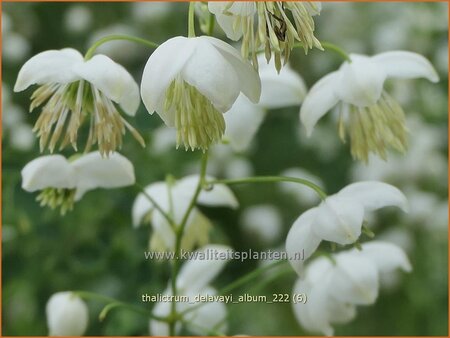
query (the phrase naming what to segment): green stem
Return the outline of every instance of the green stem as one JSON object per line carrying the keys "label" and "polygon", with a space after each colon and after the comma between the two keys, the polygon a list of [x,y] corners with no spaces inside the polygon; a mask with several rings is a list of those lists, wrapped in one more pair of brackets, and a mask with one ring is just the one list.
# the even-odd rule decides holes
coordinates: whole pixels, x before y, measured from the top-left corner
{"label": "green stem", "polygon": [[88,50],[85,55],[85,60],[89,60],[93,55],[96,49],[101,45],[107,42],[117,40],[123,40],[138,43],[147,46],[151,48],[156,48],[160,45],[156,43],[145,39],[132,36],[124,35],[110,35],[105,37],[104,37],[95,42]]}
{"label": "green stem", "polygon": [[189,4],[188,23],[188,37],[190,37],[191,38],[196,36],[195,31],[195,2],[193,1],[192,0]]}
{"label": "green stem", "polygon": [[214,31],[215,23],[215,17],[211,12],[209,18],[208,35],[211,36],[212,36]]}
{"label": "green stem", "polygon": [[[173,296],[177,296],[178,291],[176,286],[177,278],[180,266],[180,261],[179,259],[181,251],[181,244],[183,236],[184,230],[191,212],[195,206],[199,195],[205,182],[206,171],[208,158],[208,153],[204,152],[202,155],[201,164],[200,175],[198,183],[196,189],[188,207],[178,227],[176,227],[175,250],[176,258],[173,263],[172,267],[171,280],[171,287]],[[171,316],[172,320],[169,324],[169,333],[171,336],[175,335],[175,328],[177,315],[176,310],[176,302],[171,302]]]}
{"label": "green stem", "polygon": [[108,303],[105,307],[101,312],[98,319],[103,320],[108,312],[113,308],[121,307],[154,319],[161,321],[168,322],[167,318],[163,317],[156,316],[149,310],[120,301],[113,298],[87,291],[73,291],[74,294],[84,299],[92,299]]}
{"label": "green stem", "polygon": [[178,227],[177,226],[175,222],[171,216],[156,202],[154,198],[145,191],[145,188],[136,183],[135,185],[148,201],[159,211],[174,230]]}
{"label": "green stem", "polygon": [[238,179],[224,179],[214,180],[206,183],[211,184],[224,184],[229,185],[251,183],[258,183],[279,182],[289,182],[298,183],[306,186],[310,188],[316,192],[323,201],[328,195],[317,185],[305,179],[291,177],[279,176],[256,176],[254,177],[250,177]]}
{"label": "green stem", "polygon": [[[351,63],[351,60],[349,55],[346,51],[334,44],[330,42],[324,41],[322,41],[320,42],[325,51],[326,50],[329,50],[334,52],[337,54],[346,61]],[[299,47],[304,48],[304,45],[301,43],[296,43],[295,45],[294,43],[294,48],[298,48]]]}

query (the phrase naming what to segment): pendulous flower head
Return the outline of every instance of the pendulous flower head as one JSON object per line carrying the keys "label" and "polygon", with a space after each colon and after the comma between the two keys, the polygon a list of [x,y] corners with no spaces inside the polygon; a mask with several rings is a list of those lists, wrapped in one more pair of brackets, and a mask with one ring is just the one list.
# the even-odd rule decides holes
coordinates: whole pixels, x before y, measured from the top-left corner
{"label": "pendulous flower head", "polygon": [[36,122],[34,129],[40,139],[40,146],[41,152],[47,147],[52,153],[59,141],[59,150],[70,144],[77,151],[78,130],[87,118],[90,125],[88,137],[85,146],[85,151],[89,151],[94,144],[98,144],[99,151],[103,156],[107,156],[121,147],[123,134],[128,129],[140,143],[145,146],[143,139],[139,134],[121,115],[116,104],[128,115],[134,116],[138,108],[140,102],[138,85],[127,71],[123,67],[104,55],[96,55],[88,60],[84,60],[82,55],[76,50],[69,48],[59,50],[51,50],[42,52],[34,56],[25,63],[19,72],[14,89],[15,93],[22,91],[34,84],[40,85],[31,96],[30,112],[37,107],[42,106],[40,115]]}
{"label": "pendulous flower head", "polygon": [[84,334],[88,325],[88,309],[84,301],[74,293],[70,292],[58,292],[51,296],[46,305],[46,309],[47,323],[50,336],[80,336]]}
{"label": "pendulous flower head", "polygon": [[[364,220],[365,214],[371,211],[379,209],[387,206],[396,206],[407,212],[408,207],[407,200],[403,193],[393,186],[385,183],[373,181],[365,181],[351,184],[323,200],[320,205],[305,212],[295,221],[288,234],[286,241],[286,251],[290,257],[295,257],[296,253],[303,251],[305,260],[315,252],[322,240],[330,241],[343,245],[355,243],[360,236]],[[300,274],[303,272],[303,261],[298,259],[289,261],[293,268]]]}
{"label": "pendulous flower head", "polygon": [[326,114],[331,108],[341,102],[341,107],[338,128],[340,139],[345,142],[348,132],[350,139],[351,154],[354,158],[367,162],[369,157],[369,153],[373,153],[386,160],[386,149],[391,148],[403,153],[407,148],[407,131],[403,109],[383,88],[385,80],[390,77],[407,79],[414,78],[425,78],[432,82],[436,82],[440,79],[430,62],[419,54],[403,51],[392,51],[379,54],[371,57],[354,54],[350,54],[351,62],[345,62],[340,69],[325,76],[314,85],[306,96],[300,111],[300,118],[306,129],[308,136],[312,133],[314,127],[320,118]]}
{"label": "pendulous flower head", "polygon": [[294,287],[293,294],[306,294],[308,300],[305,304],[299,303],[293,304],[294,314],[301,325],[309,331],[323,334],[331,337],[334,331],[331,324],[342,324],[350,322],[356,315],[356,305],[372,305],[376,300],[378,295],[380,282],[384,276],[394,273],[398,269],[408,272],[412,270],[410,262],[404,251],[399,247],[390,243],[379,241],[372,241],[362,245],[361,250],[352,249],[335,254],[328,258],[322,256],[314,260],[307,266],[304,278],[299,278]]}
{"label": "pendulous flower head", "polygon": [[177,37],[168,40],[155,50],[148,60],[144,70],[141,86],[141,95],[146,108],[152,114],[155,110],[169,127],[175,127],[177,131],[177,146],[184,146],[186,150],[202,149],[204,152],[212,144],[220,141],[225,130],[225,124],[223,113],[229,110],[241,92],[256,104],[259,100],[261,89],[260,80],[257,73],[248,62],[244,60],[234,48],[219,39],[205,36],[191,38]]}
{"label": "pendulous flower head", "polygon": [[216,16],[217,21],[229,39],[236,41],[242,39],[242,55],[246,58],[251,57],[254,66],[258,68],[257,52],[263,48],[268,62],[274,53],[276,70],[281,71],[282,63],[287,64],[295,42],[300,42],[306,52],[314,47],[322,49],[320,42],[314,35],[315,26],[313,16],[319,14],[321,9],[321,4],[317,2],[285,1],[258,1],[254,2],[230,1],[209,1],[208,5],[210,12]]}
{"label": "pendulous flower head", "polygon": [[21,171],[22,179],[22,188],[29,192],[41,191],[37,198],[42,206],[48,206],[54,209],[59,207],[63,215],[68,211],[73,209],[74,203],[82,198],[85,193],[96,188],[117,188],[131,185],[135,183],[134,166],[128,159],[116,152],[107,158],[103,158],[99,152],[93,152],[85,155],[75,157],[69,160],[60,155],[48,155],[37,158],[28,163]]}

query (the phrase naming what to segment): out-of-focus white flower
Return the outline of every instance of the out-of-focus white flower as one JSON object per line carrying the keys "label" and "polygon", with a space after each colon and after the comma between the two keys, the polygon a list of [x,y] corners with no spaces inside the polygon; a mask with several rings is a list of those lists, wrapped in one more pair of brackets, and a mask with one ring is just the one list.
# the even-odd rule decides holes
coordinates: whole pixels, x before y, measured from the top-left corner
{"label": "out-of-focus white flower", "polygon": [[134,2],[130,5],[132,5],[132,14],[134,19],[143,24],[150,23],[163,19],[168,16],[171,11],[173,7],[171,3],[162,1],[160,2]]}
{"label": "out-of-focus white flower", "polygon": [[273,68],[274,61],[266,62],[262,54],[257,58],[260,63],[259,75],[261,80],[261,96],[258,104],[253,103],[241,94],[228,112],[224,115],[226,127],[224,139],[229,141],[234,150],[240,152],[248,149],[250,143],[262,123],[265,116],[266,110],[286,107],[296,105],[300,105],[306,94],[306,87],[301,76],[294,71],[287,63],[279,73]]}
{"label": "out-of-focus white flower", "polygon": [[433,179],[442,184],[447,184],[441,181],[447,179],[447,160],[443,154],[444,145],[447,143],[446,137],[447,129],[429,125],[416,116],[407,120],[408,129],[415,131],[409,138],[410,145],[407,153],[401,157],[389,154],[387,162],[370,155],[368,165],[355,164],[352,170],[352,177],[356,180],[379,180],[393,182],[409,186],[418,183],[422,180],[428,180]]}
{"label": "out-of-focus white flower", "polygon": [[175,146],[176,142],[176,132],[174,129],[164,127],[166,126],[161,126],[156,129],[152,131],[151,135],[152,139],[151,148],[151,152],[157,154],[163,154],[171,149]]}
{"label": "out-of-focus white flower", "polygon": [[10,134],[10,143],[13,148],[22,151],[26,151],[31,150],[35,143],[35,138],[32,129],[28,124],[23,123],[14,128],[14,130]]}
{"label": "out-of-focus white flower", "polygon": [[22,91],[34,84],[38,84],[39,88],[35,90],[31,97],[30,111],[39,106],[43,105],[42,110],[34,128],[40,138],[40,147],[42,152],[47,145],[51,153],[63,134],[60,149],[69,144],[77,150],[77,142],[78,130],[86,118],[90,121],[90,130],[86,145],[86,149],[97,143],[101,153],[106,156],[122,146],[122,136],[127,128],[144,147],[144,141],[135,129],[121,116],[114,103],[118,104],[127,115],[134,116],[140,103],[138,86],[130,74],[120,65],[103,55],[96,55],[85,62],[80,52],[69,48],[60,50],[51,50],[39,53],[27,61],[20,69],[14,89],[15,93]]}
{"label": "out-of-focus white flower", "polygon": [[[407,210],[407,202],[406,198],[400,190],[386,183],[371,181],[359,182],[351,184],[342,189],[337,193],[328,197],[317,207],[310,209],[305,212],[295,221],[288,234],[286,241],[286,251],[290,257],[298,257],[298,253],[303,251],[305,260],[313,254],[322,240],[329,241],[344,245],[356,242],[360,235],[364,219],[365,213],[388,206],[396,206],[405,211]],[[298,258],[289,260],[294,269],[301,275],[303,264],[303,260]]]}
{"label": "out-of-focus white flower", "polygon": [[[198,306],[195,297],[199,295],[206,295],[213,296],[217,294],[217,291],[209,285],[216,276],[221,272],[228,261],[229,255],[232,251],[230,247],[222,245],[207,245],[196,251],[192,257],[181,267],[177,281],[177,295],[189,297],[190,302],[176,302],[176,311],[180,313],[194,306]],[[198,307],[194,310],[190,311],[183,316],[183,320],[187,323],[188,329],[193,333],[199,335],[208,334],[211,330],[222,332],[226,331],[227,325],[225,321],[227,314],[225,303],[219,302],[209,302],[206,304]],[[149,329],[151,334],[155,336],[169,336],[169,327],[167,323],[152,319],[149,323]],[[169,316],[171,309],[171,302],[158,302],[153,309],[153,314],[160,317]],[[162,295],[173,295],[169,281],[168,287]],[[177,334],[181,328],[181,323],[176,323]]]}
{"label": "out-of-focus white flower", "polygon": [[347,323],[356,317],[356,305],[369,305],[374,303],[378,295],[380,279],[382,275],[391,273],[398,269],[408,272],[411,271],[411,266],[407,257],[403,250],[393,244],[377,241],[362,244],[362,250],[360,251],[354,249],[333,255],[331,260],[321,256],[310,263],[306,269],[305,278],[298,280],[294,287],[294,294],[306,294],[307,298],[306,303],[293,304],[294,313],[300,324],[309,331],[323,334],[329,336],[333,335],[332,324],[342,324]]}
{"label": "out-of-focus white flower", "polygon": [[300,118],[306,129],[308,136],[312,133],[314,127],[319,119],[338,103],[342,103],[341,115],[339,122],[339,137],[345,142],[347,129],[349,134],[351,143],[351,152],[353,157],[367,162],[370,151],[385,159],[387,148],[392,148],[404,153],[407,146],[407,139],[404,112],[398,103],[382,89],[385,81],[388,77],[411,79],[423,77],[433,82],[437,82],[439,78],[430,62],[419,54],[403,51],[393,51],[379,54],[372,57],[355,54],[350,54],[351,62],[344,62],[339,70],[326,75],[313,86],[307,95],[300,110]]}
{"label": "out-of-focus white flower", "polygon": [[[275,66],[279,72],[282,67],[282,59],[287,62],[296,41],[302,42],[305,52],[314,47],[322,49],[321,44],[314,35],[314,21],[312,16],[319,14],[321,9],[320,3],[314,2],[284,2],[280,1],[272,2],[242,2],[210,1],[208,5],[210,12],[216,16],[217,21],[228,37],[235,41],[242,39],[242,55],[247,58],[250,54],[255,67],[259,66],[256,55],[261,48],[265,49],[267,60],[271,59],[273,52],[275,60]],[[288,18],[288,11],[292,14],[294,21]]]}
{"label": "out-of-focus white flower", "polygon": [[223,113],[229,110],[241,92],[256,104],[260,100],[261,84],[257,73],[248,62],[244,60],[234,48],[222,41],[212,37],[202,36],[193,38],[177,37],[168,40],[155,50],[148,60],[144,70],[141,86],[141,93],[143,101],[150,114],[156,111],[166,124],[171,127],[175,127],[177,131],[177,145],[182,145],[187,149],[194,149],[198,148],[205,150],[213,143],[220,141],[225,130],[225,124]]}
{"label": "out-of-focus white flower", "polygon": [[31,161],[21,170],[22,180],[22,188],[29,192],[42,191],[36,200],[40,201],[41,206],[49,205],[52,208],[61,207],[61,213],[63,214],[68,210],[72,210],[74,202],[80,200],[85,193],[96,188],[117,188],[131,185],[135,183],[134,167],[132,163],[123,156],[117,153],[112,154],[109,158],[103,158],[99,152],[93,152],[78,157],[72,161],[60,155],[52,155],[42,156]]}
{"label": "out-of-focus white flower", "polygon": [[[305,186],[293,183],[285,182],[280,182],[280,188],[286,193],[292,195],[296,199],[299,204],[303,204],[310,205],[318,202],[320,198],[315,191]],[[292,168],[284,170],[281,174],[281,176],[285,176],[305,179],[315,184],[323,189],[324,185],[321,179],[302,168]]]}
{"label": "out-of-focus white flower", "polygon": [[84,334],[88,325],[88,309],[84,301],[75,294],[71,292],[59,292],[52,295],[48,301],[46,307],[47,324],[49,331],[49,336],[80,336]]}
{"label": "out-of-focus white flower", "polygon": [[93,19],[92,13],[88,7],[80,4],[70,6],[65,13],[64,19],[65,18],[64,22],[67,30],[73,33],[82,33],[87,31],[91,27]]}
{"label": "out-of-focus white flower", "polygon": [[256,240],[260,240],[265,244],[271,244],[276,242],[280,237],[282,229],[282,218],[278,209],[271,205],[257,205],[245,209],[241,216],[241,222],[244,231],[248,234],[250,238],[256,237]]}
{"label": "out-of-focus white flower", "polygon": [[18,33],[14,32],[3,33],[3,39],[2,43],[5,47],[2,52],[2,60],[12,63],[17,63],[23,61],[30,51],[31,47],[29,41],[22,35]]}
{"label": "out-of-focus white flower", "polygon": [[[189,206],[196,189],[199,179],[199,175],[191,175],[179,180],[175,182],[158,182],[151,184],[145,188],[145,192],[154,200],[165,213],[170,214],[174,222],[179,226]],[[145,194],[141,193],[137,197],[133,205],[132,212],[132,222],[135,227],[146,221],[151,221],[152,226],[154,231],[152,236],[150,245],[152,249],[162,251],[167,249],[173,251],[175,244],[175,233],[172,226],[160,211],[152,203]],[[184,249],[189,250],[197,244],[204,245],[208,243],[209,237],[210,221],[195,207],[190,214],[186,224],[181,246]],[[207,206],[222,206],[236,208],[238,203],[232,191],[225,185],[219,184],[215,184],[212,190],[202,190],[199,195],[196,203]]]}

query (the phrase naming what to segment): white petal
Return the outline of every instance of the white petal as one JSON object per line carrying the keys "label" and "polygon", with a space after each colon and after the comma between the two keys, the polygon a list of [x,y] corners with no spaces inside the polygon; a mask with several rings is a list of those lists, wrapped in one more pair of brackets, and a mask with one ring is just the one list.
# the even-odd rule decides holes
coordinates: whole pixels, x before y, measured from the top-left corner
{"label": "white petal", "polygon": [[382,182],[374,181],[364,181],[351,184],[342,189],[337,195],[346,198],[352,198],[364,206],[365,211],[370,211],[389,206],[397,206],[407,213],[408,207],[408,202],[404,194],[400,190],[393,186]]}
{"label": "white petal", "polygon": [[228,38],[234,41],[238,41],[242,36],[242,29],[240,25],[234,29],[233,24],[236,18],[236,16],[223,14],[224,9],[227,5],[227,2],[219,1],[209,1],[208,4],[208,8],[210,12],[214,14],[219,25],[225,33]]}
{"label": "white petal", "polygon": [[85,303],[77,296],[71,292],[59,292],[54,294],[53,294],[46,304],[46,309],[47,323],[50,336],[80,336],[84,334],[88,325],[88,309]]}
{"label": "white petal", "polygon": [[307,298],[307,302],[305,304],[301,303],[293,304],[294,313],[297,319],[304,328],[309,331],[324,334],[322,335],[332,336],[334,331],[330,324],[328,316],[328,310],[327,310],[330,297],[327,289],[324,287],[325,283],[313,284],[305,280],[299,279],[296,283],[293,290],[294,294],[306,294]]}
{"label": "white petal", "polygon": [[218,39],[212,37],[202,36],[201,39],[205,39],[216,47],[218,51],[222,54],[233,67],[239,79],[240,91],[254,103],[258,103],[261,95],[261,82],[258,74],[250,63],[242,58],[238,51],[228,44]]}
{"label": "white petal", "polygon": [[27,191],[32,192],[50,187],[53,188],[75,188],[76,184],[76,178],[73,170],[66,158],[60,155],[49,155],[45,156],[42,156],[31,161],[21,170],[22,180],[22,188]]}
{"label": "white petal", "polygon": [[116,152],[110,155],[109,158],[103,158],[99,152],[93,152],[82,156],[71,163],[72,166],[75,170],[77,177],[77,189],[76,200],[79,200],[85,192],[97,188],[115,188],[128,186],[135,183],[134,166],[128,159]]}
{"label": "white petal", "polygon": [[338,72],[332,72],[321,79],[313,86],[307,94],[300,109],[300,119],[306,130],[308,137],[312,134],[313,129],[319,119],[323,116],[334,106],[338,103],[339,99],[335,92]]}
{"label": "white petal", "polygon": [[266,113],[263,108],[249,101],[242,93],[228,112],[224,115],[226,126],[224,137],[230,144],[233,149],[238,152],[244,151],[248,149],[253,138],[257,132],[264,119]]}
{"label": "white petal", "polygon": [[378,241],[372,241],[362,245],[362,251],[360,251],[360,254],[370,259],[377,267],[381,273],[389,273],[399,268],[407,272],[411,272],[412,268],[408,258],[403,250],[399,247],[391,243]]}
{"label": "white petal", "polygon": [[364,210],[363,205],[354,199],[340,197],[340,196],[335,195],[329,197],[317,207],[316,217],[313,222],[312,226],[312,231],[320,238],[324,240],[335,242],[343,245],[353,243],[357,240],[361,232],[362,222],[363,224]]}
{"label": "white petal", "polygon": [[239,94],[239,78],[232,64],[225,59],[219,51],[207,40],[200,37],[195,39],[196,46],[194,52],[186,63],[181,75],[186,82],[197,88],[199,92],[205,96],[210,100],[217,110],[223,113],[229,110]]}
{"label": "white petal", "polygon": [[136,112],[140,104],[139,87],[133,78],[125,68],[104,55],[96,55],[85,63],[74,65],[73,70],[77,75],[91,83],[96,88],[105,94],[110,99],[120,105],[127,114],[133,116]]}
{"label": "white petal", "polygon": [[[170,332],[169,331],[169,325],[165,322],[152,319],[149,322],[149,331],[152,336],[168,336]],[[152,312],[154,316],[163,317],[170,315],[172,303],[171,302],[158,302],[154,307]],[[164,292],[163,295],[167,295],[170,293]],[[177,328],[180,329],[179,324]],[[180,330],[176,330],[177,332]]]}
{"label": "white petal", "polygon": [[[229,207],[234,209],[238,207],[239,204],[234,194],[229,187],[224,184],[215,184],[211,190],[201,190],[197,200],[198,203],[207,206],[222,206]],[[187,200],[191,200],[195,192],[198,183],[199,177],[198,175],[192,175],[184,178],[178,181],[176,187],[176,192],[185,196]],[[206,180],[211,181],[216,179],[207,175]]]}
{"label": "white petal", "polygon": [[329,319],[331,323],[343,324],[347,323],[355,318],[356,314],[356,306],[345,302],[341,302],[331,297],[330,297],[327,308],[328,310]]}
{"label": "white petal", "polygon": [[[221,302],[208,302],[208,303],[189,312],[185,316],[185,318],[188,323],[189,330],[196,335],[201,335],[208,334],[208,330],[218,331],[224,333],[226,330],[227,326],[225,321],[227,314],[225,303]],[[212,296],[217,294],[217,292],[214,288],[206,287],[199,292],[191,295],[191,296],[204,295],[208,295]],[[185,308],[188,309],[189,305]]]}
{"label": "white petal", "polygon": [[[239,16],[251,16],[255,14],[256,14],[256,6],[255,2],[247,1],[235,1],[232,6],[228,9],[228,12],[234,15]],[[226,3],[228,2],[224,2],[222,3]]]}
{"label": "white petal", "polygon": [[152,53],[147,62],[143,72],[141,86],[141,93],[142,99],[146,108],[151,115],[155,110],[170,127],[174,125],[173,116],[164,111],[163,108],[165,97],[165,92],[170,84],[181,71],[187,61],[191,56],[194,50],[195,45],[194,40],[179,36],[170,39],[162,44]]}
{"label": "white petal", "polygon": [[439,82],[439,77],[433,66],[426,58],[419,54],[406,51],[392,51],[390,52],[381,53],[372,57],[372,58],[384,71],[388,76],[392,77],[409,79],[414,78],[425,78],[432,82]]}
{"label": "white petal", "polygon": [[261,79],[262,89],[259,105],[269,109],[273,109],[296,105],[300,105],[300,104],[306,95],[307,90],[303,80],[300,75],[295,72],[288,64],[284,66],[278,74],[274,65],[274,58],[267,64],[264,54],[257,58],[260,65],[259,70],[259,74]]}
{"label": "white petal", "polygon": [[[289,258],[289,262],[293,268],[298,274],[302,274],[302,269],[304,261],[312,255],[320,244],[321,240],[311,229],[312,223],[316,216],[318,209],[314,208],[309,210],[304,213],[295,221],[288,234],[286,240],[286,251]],[[302,257],[302,253],[304,253],[304,257]]]}
{"label": "white petal", "polygon": [[383,69],[379,67],[377,63],[367,56],[353,54],[350,55],[352,62],[344,62],[339,70],[339,81],[336,87],[336,92],[341,100],[345,102],[360,107],[366,107],[375,104],[379,99],[383,89],[383,85],[386,78],[386,74]]}
{"label": "white petal", "polygon": [[333,288],[332,296],[337,299],[343,302],[348,302],[357,305],[368,305],[374,303],[378,295],[379,281],[379,277],[376,266],[368,259],[351,253],[346,252],[335,256],[337,265],[335,267],[330,278],[330,284]]}
{"label": "white petal", "polygon": [[[153,210],[153,205],[147,197],[142,193],[140,193],[135,200],[133,204],[132,211],[132,222],[134,227],[138,226],[142,220],[144,216]],[[168,195],[167,186],[165,182],[157,182],[150,185],[145,188],[145,192],[159,204],[162,204],[162,200],[165,206],[168,200],[167,193]]]}
{"label": "white petal", "polygon": [[20,70],[13,91],[18,92],[22,91],[34,84],[59,83],[69,83],[78,80],[79,78],[72,70],[72,66],[83,62],[83,56],[77,51],[73,49],[68,48],[60,50],[51,50],[42,52],[34,56],[25,63]]}
{"label": "white petal", "polygon": [[177,286],[182,290],[188,290],[188,292],[193,293],[198,292],[210,283],[223,269],[228,260],[227,259],[232,250],[230,247],[223,245],[207,245],[196,251],[192,257],[184,263],[178,275]]}

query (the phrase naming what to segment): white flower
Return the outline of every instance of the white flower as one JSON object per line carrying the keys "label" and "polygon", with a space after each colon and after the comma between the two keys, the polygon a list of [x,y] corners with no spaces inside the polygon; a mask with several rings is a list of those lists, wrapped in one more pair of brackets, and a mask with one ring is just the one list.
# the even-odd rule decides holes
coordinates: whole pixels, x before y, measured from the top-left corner
{"label": "white flower", "polygon": [[271,205],[257,205],[246,208],[242,214],[241,221],[242,226],[248,237],[254,241],[260,240],[265,244],[270,244],[275,242],[279,239],[282,232],[282,227],[283,223],[282,218],[278,209]]}
{"label": "white flower", "polygon": [[73,49],[68,48],[60,50],[51,50],[39,53],[27,61],[19,72],[14,91],[19,93],[35,83],[41,86],[31,95],[30,111],[39,106],[44,106],[34,128],[40,138],[40,144],[41,152],[47,145],[52,153],[61,137],[60,150],[70,143],[75,150],[77,149],[77,137],[78,131],[84,120],[88,119],[90,126],[89,136],[86,142],[86,149],[97,143],[102,155],[107,155],[122,146],[122,135],[127,128],[143,146],[143,140],[137,132],[120,114],[113,102],[117,103],[125,113],[131,116],[135,114],[140,102],[138,86],[132,77],[123,67],[104,55],[97,55],[86,61],[80,53]]}
{"label": "white flower", "polygon": [[[218,1],[208,2],[209,11],[216,16],[217,21],[229,39],[236,41],[242,38],[242,55],[247,58],[250,54],[256,68],[258,64],[256,54],[263,47],[268,61],[274,53],[275,58],[275,66],[280,72],[283,57],[285,64],[289,59],[290,53],[296,41],[302,42],[305,52],[314,47],[322,49],[320,43],[314,35],[314,21],[312,16],[320,13],[320,3],[295,1],[287,2],[280,1],[270,2],[246,2],[238,1],[234,2]],[[287,15],[289,10],[294,20],[289,19]]]}
{"label": "white flower", "polygon": [[[199,175],[191,175],[174,182],[158,182],[151,184],[145,188],[145,192],[149,195],[164,212],[170,215],[177,226],[179,226],[194,195],[199,179]],[[153,250],[174,250],[175,244],[175,235],[173,227],[164,216],[142,192],[137,197],[133,205],[132,212],[132,222],[135,227],[143,222],[150,221],[154,230],[150,245]],[[207,244],[209,237],[210,222],[196,207],[191,212],[187,221],[181,247],[184,249],[189,250],[197,244],[203,245]],[[201,190],[196,203],[207,206],[223,206],[235,208],[239,205],[232,191],[225,185],[219,184],[215,184],[211,190]],[[208,180],[213,179],[208,176]]]}
{"label": "white flower", "polygon": [[383,90],[384,81],[389,77],[406,79],[423,77],[433,82],[438,82],[438,76],[429,61],[419,54],[403,51],[392,51],[379,54],[372,57],[354,54],[350,54],[351,62],[344,62],[338,71],[330,73],[316,83],[307,94],[300,111],[300,118],[306,129],[308,136],[312,133],[314,127],[319,119],[323,116],[333,107],[341,102],[343,107],[340,112],[339,131],[340,138],[345,141],[347,128],[350,136],[351,150],[353,157],[367,162],[369,153],[372,152],[385,159],[386,155],[386,148],[390,147],[404,153],[407,146],[407,140],[404,113],[399,104]]}
{"label": "white flower", "polygon": [[[187,322],[189,330],[193,333],[199,335],[207,334],[212,330],[224,333],[227,326],[225,321],[227,314],[225,303],[221,302],[209,302],[200,306],[196,301],[196,296],[201,295],[208,295],[212,296],[217,295],[217,291],[209,285],[216,276],[221,272],[228,261],[229,255],[232,251],[230,247],[222,245],[207,245],[193,253],[192,258],[185,262],[180,270],[177,281],[177,295],[182,296],[189,296],[190,302],[177,302],[176,307],[177,312],[180,313],[192,307],[198,306],[197,308],[188,312],[183,316],[183,320]],[[169,336],[169,328],[167,323],[151,319],[149,325],[150,333],[155,336]],[[169,316],[171,309],[171,302],[158,302],[153,309],[153,314],[160,317]],[[174,295],[169,284],[163,295]],[[181,328],[181,323],[177,323],[176,328],[178,333]],[[220,259],[214,258],[215,254]],[[225,256],[220,258],[221,254]]]}
{"label": "white flower", "polygon": [[258,130],[264,119],[267,109],[276,109],[290,106],[299,105],[302,101],[306,94],[306,87],[302,78],[288,64],[278,73],[274,68],[274,61],[266,62],[263,55],[259,55],[258,60],[260,63],[259,75],[261,80],[261,96],[258,104],[253,103],[241,94],[228,112],[224,115],[226,127],[224,139],[230,142],[232,148],[236,151],[243,151],[248,149],[251,141]]}
{"label": "white flower", "polygon": [[168,40],[155,50],[148,60],[144,70],[141,86],[141,93],[143,101],[147,109],[151,114],[156,111],[166,124],[171,127],[175,127],[177,131],[177,144],[193,150],[197,148],[206,150],[210,144],[220,141],[225,129],[225,122],[222,114],[229,110],[241,92],[249,98],[252,102],[257,103],[260,97],[261,87],[260,81],[257,73],[248,62],[244,60],[234,48],[222,41],[212,37],[202,36],[193,38],[177,37]]}
{"label": "white flower", "polygon": [[49,205],[52,208],[61,207],[61,213],[64,214],[67,210],[71,210],[75,201],[79,201],[87,191],[99,188],[117,188],[131,185],[135,183],[134,167],[130,161],[123,156],[117,153],[112,154],[109,158],[103,158],[99,152],[94,152],[78,157],[72,161],[60,155],[52,155],[42,156],[31,161],[21,170],[22,178],[22,188],[29,192],[42,191],[36,200],[40,201],[41,206]]}
{"label": "white flower", "polygon": [[[304,252],[304,259],[306,259],[314,253],[322,240],[330,241],[343,245],[355,243],[360,236],[365,214],[371,211],[388,206],[396,206],[405,211],[407,210],[407,202],[406,198],[400,190],[386,183],[371,181],[350,184],[335,194],[328,197],[317,207],[310,209],[302,214],[294,223],[289,232],[286,241],[286,251],[290,257],[296,257],[298,252]],[[293,268],[301,274],[303,263],[301,259],[291,259],[290,262]]]}
{"label": "white flower", "polygon": [[80,336],[84,334],[88,325],[88,309],[85,303],[77,296],[71,292],[59,292],[52,295],[48,301],[46,307],[47,324],[48,326],[50,336]]}
{"label": "white flower", "polygon": [[298,280],[294,287],[293,294],[306,293],[307,299],[305,304],[301,303],[293,304],[294,313],[301,325],[309,331],[323,334],[329,336],[333,335],[332,324],[342,324],[351,321],[356,315],[356,305],[369,305],[374,303],[378,295],[380,281],[383,275],[392,273],[399,268],[407,272],[411,271],[411,266],[407,257],[402,249],[393,244],[377,241],[362,244],[362,251],[354,249],[333,255],[331,259],[320,257],[311,262],[306,269],[305,278]]}
{"label": "white flower", "polygon": [[69,7],[65,13],[65,18],[64,22],[66,29],[70,32],[79,34],[85,32],[91,28],[93,21],[93,14],[87,6],[77,4]]}

